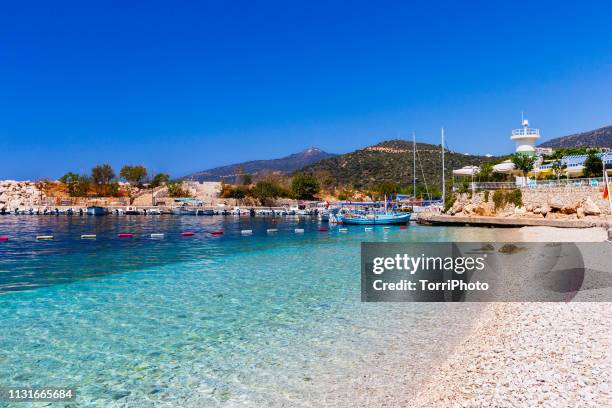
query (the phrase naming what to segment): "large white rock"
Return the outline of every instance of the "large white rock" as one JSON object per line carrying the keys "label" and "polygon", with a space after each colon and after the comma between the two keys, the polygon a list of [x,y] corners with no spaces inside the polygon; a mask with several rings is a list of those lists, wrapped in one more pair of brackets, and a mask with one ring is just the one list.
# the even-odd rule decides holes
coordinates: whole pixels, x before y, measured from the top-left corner
{"label": "large white rock", "polygon": [[601,211],[597,205],[592,201],[590,197],[588,197],[583,201],[582,206],[583,210],[584,208],[584,213],[587,215],[600,215]]}

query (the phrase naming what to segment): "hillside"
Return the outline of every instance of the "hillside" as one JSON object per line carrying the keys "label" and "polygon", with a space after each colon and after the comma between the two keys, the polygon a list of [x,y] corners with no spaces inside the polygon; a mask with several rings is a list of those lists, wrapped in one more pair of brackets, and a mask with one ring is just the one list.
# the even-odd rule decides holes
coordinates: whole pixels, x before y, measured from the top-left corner
{"label": "hillside", "polygon": [[[404,186],[412,185],[413,175],[413,147],[412,142],[401,140],[390,140],[354,152],[336,156],[305,167],[304,171],[317,173],[321,172],[328,173],[333,180],[335,185],[352,186],[357,189],[374,187],[382,182],[394,182]],[[428,185],[441,189],[441,146],[423,143],[417,143],[417,183],[422,184],[421,170],[419,166],[419,158],[422,165],[424,175]],[[451,170],[469,165],[478,165],[483,162],[495,160],[495,157],[474,156],[446,151],[445,158],[448,181],[451,177]]]}
{"label": "hillside", "polygon": [[247,174],[256,175],[259,173],[271,172],[290,173],[324,159],[336,156],[323,151],[315,147],[311,147],[301,152],[277,159],[265,160],[257,160],[223,166],[197,172],[184,177],[186,179],[191,179],[199,181],[218,181],[223,178],[232,178],[236,173],[236,169],[241,168]]}
{"label": "hillside", "polygon": [[594,130],[575,134],[552,139],[539,145],[539,147],[558,148],[569,148],[592,147],[603,147],[612,148],[612,126],[607,126]]}

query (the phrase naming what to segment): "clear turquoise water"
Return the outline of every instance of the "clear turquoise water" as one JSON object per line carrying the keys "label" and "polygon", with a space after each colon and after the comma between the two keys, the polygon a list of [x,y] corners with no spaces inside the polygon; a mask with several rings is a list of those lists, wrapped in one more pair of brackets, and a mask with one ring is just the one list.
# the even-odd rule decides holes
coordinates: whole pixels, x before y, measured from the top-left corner
{"label": "clear turquoise water", "polygon": [[[288,219],[272,224],[271,219],[219,217],[86,217],[0,216],[0,235],[10,235],[10,242],[0,242],[0,386],[76,386],[79,406],[300,406],[347,405],[347,401],[369,401],[363,385],[379,390],[403,373],[405,391],[425,377],[429,364],[445,356],[457,337],[467,330],[474,310],[467,305],[409,304],[360,304],[359,251],[361,241],[456,241],[466,229],[412,226],[405,230],[376,228],[371,233],[356,225],[343,234],[332,227],[329,232],[317,232],[317,221]],[[37,243],[33,238],[40,234],[55,234],[55,241]],[[151,232],[165,232],[163,241],[147,238]],[[81,241],[79,236],[97,232],[96,241]],[[134,239],[117,239],[119,232],[135,232]],[[213,237],[205,232],[224,229],[223,237]],[[196,231],[195,237],[180,237],[180,231]],[[240,236],[240,229],[253,229],[253,236]],[[268,235],[265,228],[279,228],[279,233]],[[295,227],[306,229],[304,234],[292,233]]]}

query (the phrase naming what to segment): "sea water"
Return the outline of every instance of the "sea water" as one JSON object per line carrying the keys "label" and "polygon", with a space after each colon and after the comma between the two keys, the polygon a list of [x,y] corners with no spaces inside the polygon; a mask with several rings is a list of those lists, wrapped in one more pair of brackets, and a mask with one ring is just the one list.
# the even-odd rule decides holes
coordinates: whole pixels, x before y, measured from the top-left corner
{"label": "sea water", "polygon": [[[396,393],[408,396],[419,390],[433,364],[444,359],[468,329],[481,306],[438,304],[369,304],[360,302],[360,242],[365,241],[459,241],[470,229],[410,225],[407,229],[375,227],[367,233],[362,226],[348,227],[348,233],[340,233],[336,227],[320,233],[316,219],[294,218],[154,216],[9,216],[0,217],[0,235],[9,235],[9,242],[0,242],[0,386],[25,387],[75,387],[78,406],[182,406],[310,406],[378,403]],[[35,236],[54,235],[53,241],[35,241]],[[81,234],[96,234],[96,239],[80,240]],[[163,239],[150,239],[151,233],[164,233]],[[133,238],[118,238],[120,233],[133,233]],[[222,236],[211,236],[210,231],[225,231]],[[254,231],[250,236],[240,234],[245,228]],[[184,231],[194,231],[194,236],[181,236]],[[304,234],[295,234],[295,228],[304,229]],[[271,228],[279,230],[273,234],[266,233]]]}

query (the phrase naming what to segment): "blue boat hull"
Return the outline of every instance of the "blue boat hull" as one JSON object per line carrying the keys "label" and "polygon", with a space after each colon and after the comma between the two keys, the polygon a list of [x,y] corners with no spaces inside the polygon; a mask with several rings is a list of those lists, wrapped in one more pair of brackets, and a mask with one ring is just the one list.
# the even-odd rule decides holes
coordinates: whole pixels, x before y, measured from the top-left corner
{"label": "blue boat hull", "polygon": [[106,213],[106,209],[103,207],[99,207],[95,206],[93,207],[87,207],[87,214],[92,215],[105,215]]}
{"label": "blue boat hull", "polygon": [[365,225],[379,225],[400,224],[404,224],[410,221],[411,215],[409,212],[408,214],[388,215],[376,215],[368,217],[354,217],[338,216],[338,223],[348,224]]}

